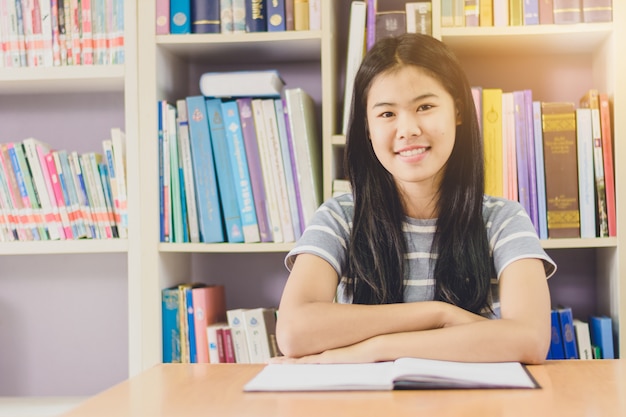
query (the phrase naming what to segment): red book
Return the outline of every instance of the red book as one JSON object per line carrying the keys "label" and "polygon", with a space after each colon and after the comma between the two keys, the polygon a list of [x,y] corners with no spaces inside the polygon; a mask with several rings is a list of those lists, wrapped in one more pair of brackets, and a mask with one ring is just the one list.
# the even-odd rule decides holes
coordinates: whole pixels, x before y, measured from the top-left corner
{"label": "red book", "polygon": [[197,362],[200,363],[209,363],[209,352],[207,340],[207,326],[216,323],[226,321],[225,294],[224,286],[219,285],[213,285],[209,286],[197,287],[192,289],[192,297],[194,316]]}
{"label": "red book", "polygon": [[613,237],[616,236],[616,208],[615,189],[614,172],[613,151],[611,125],[611,116],[609,99],[607,93],[600,93],[599,97],[600,105],[600,114],[602,137],[603,158],[605,174],[605,186],[607,209],[609,236]]}

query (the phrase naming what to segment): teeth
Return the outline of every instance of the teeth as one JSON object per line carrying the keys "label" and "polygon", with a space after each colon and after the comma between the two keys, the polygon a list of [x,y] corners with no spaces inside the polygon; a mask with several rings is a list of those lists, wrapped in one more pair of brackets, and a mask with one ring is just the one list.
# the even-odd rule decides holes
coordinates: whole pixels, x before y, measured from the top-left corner
{"label": "teeth", "polygon": [[398,153],[402,156],[411,156],[423,153],[426,151],[426,148],[415,148],[417,149],[406,150],[408,151],[402,151]]}

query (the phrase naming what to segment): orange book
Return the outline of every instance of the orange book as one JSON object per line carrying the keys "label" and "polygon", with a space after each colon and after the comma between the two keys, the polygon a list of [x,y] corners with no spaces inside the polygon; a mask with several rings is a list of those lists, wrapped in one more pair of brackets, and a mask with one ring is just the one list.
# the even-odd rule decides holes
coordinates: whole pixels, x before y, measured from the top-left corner
{"label": "orange book", "polygon": [[616,236],[616,209],[615,188],[614,173],[613,150],[611,124],[611,113],[608,95],[604,93],[599,94],[601,128],[602,134],[602,141],[603,157],[605,177],[605,184],[606,200],[608,223],[609,236],[613,237]]}
{"label": "orange book", "polygon": [[211,285],[209,286],[196,287],[191,290],[192,296],[193,309],[195,329],[196,354],[198,363],[209,363],[209,351],[207,341],[207,326],[215,323],[226,322],[225,291],[224,286],[220,285]]}

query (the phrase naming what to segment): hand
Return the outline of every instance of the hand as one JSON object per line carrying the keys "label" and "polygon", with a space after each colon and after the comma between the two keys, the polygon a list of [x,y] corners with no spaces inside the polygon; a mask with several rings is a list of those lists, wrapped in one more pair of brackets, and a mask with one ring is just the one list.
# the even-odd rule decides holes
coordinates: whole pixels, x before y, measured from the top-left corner
{"label": "hand", "polygon": [[370,349],[371,339],[360,342],[353,345],[329,350],[316,354],[296,358],[283,356],[271,358],[269,363],[283,363],[281,364],[306,363],[328,364],[331,363],[366,363],[375,361]]}

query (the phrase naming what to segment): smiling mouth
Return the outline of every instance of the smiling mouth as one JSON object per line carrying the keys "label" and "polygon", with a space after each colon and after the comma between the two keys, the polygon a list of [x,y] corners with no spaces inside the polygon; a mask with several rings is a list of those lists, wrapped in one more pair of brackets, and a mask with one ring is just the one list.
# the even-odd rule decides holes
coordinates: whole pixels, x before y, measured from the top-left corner
{"label": "smiling mouth", "polygon": [[409,157],[407,156],[412,156],[424,153],[429,149],[426,147],[422,147],[424,148],[416,148],[404,151],[401,151],[397,153],[401,156]]}

